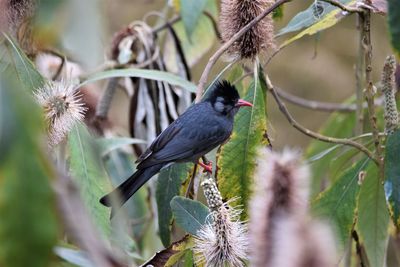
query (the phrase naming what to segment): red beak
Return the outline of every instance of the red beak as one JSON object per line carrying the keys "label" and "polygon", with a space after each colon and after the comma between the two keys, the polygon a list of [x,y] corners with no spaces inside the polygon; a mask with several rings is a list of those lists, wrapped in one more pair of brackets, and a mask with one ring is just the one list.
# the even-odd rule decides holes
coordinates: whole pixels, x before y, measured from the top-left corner
{"label": "red beak", "polygon": [[240,99],[239,99],[236,105],[236,107],[240,107],[245,106],[253,107],[253,104],[244,100]]}

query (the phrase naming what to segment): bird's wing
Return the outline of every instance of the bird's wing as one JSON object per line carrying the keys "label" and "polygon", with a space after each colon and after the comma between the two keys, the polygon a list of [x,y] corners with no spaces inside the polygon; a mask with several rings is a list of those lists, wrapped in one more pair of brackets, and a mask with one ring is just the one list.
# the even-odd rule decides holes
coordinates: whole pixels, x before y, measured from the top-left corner
{"label": "bird's wing", "polygon": [[225,141],[229,137],[230,131],[229,129],[225,129],[217,122],[211,122],[208,120],[199,120],[189,126],[186,125],[179,130],[162,148],[157,151],[153,150],[151,154],[146,160],[142,161],[138,167],[143,168],[164,162],[189,161],[194,160],[196,156],[203,155],[207,153],[214,148]]}
{"label": "bird's wing", "polygon": [[173,138],[178,134],[181,128],[180,123],[176,121],[175,121],[167,127],[152,143],[142,155],[137,159],[136,163],[140,163],[147,159],[149,157],[155,152],[159,151],[160,150]]}

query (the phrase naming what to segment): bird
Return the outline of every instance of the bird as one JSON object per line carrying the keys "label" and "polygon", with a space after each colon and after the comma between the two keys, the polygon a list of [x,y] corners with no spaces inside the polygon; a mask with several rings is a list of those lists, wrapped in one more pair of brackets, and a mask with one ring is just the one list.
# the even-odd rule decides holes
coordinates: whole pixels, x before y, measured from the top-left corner
{"label": "bird", "polygon": [[191,106],[165,129],[158,136],[137,160],[136,172],[135,172],[110,193],[104,196],[100,199],[100,203],[107,207],[111,207],[111,219],[116,210],[120,208],[127,200],[152,177],[162,169],[167,167],[174,163],[185,162],[192,162],[197,163],[201,166],[208,172],[212,172],[211,164],[204,163],[199,162],[199,159],[218,146],[226,142],[229,138],[233,130],[234,118],[240,107],[247,106],[253,107],[252,104],[239,98],[239,94],[235,86],[225,80],[221,80],[214,83],[200,102]]}

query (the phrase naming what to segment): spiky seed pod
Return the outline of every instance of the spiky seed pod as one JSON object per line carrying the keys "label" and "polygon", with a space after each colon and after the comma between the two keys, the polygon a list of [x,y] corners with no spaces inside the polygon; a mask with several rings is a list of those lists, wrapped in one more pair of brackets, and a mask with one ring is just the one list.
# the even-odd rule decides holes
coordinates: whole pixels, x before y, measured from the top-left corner
{"label": "spiky seed pod", "polygon": [[201,184],[202,187],[209,207],[212,211],[218,210],[219,207],[223,205],[223,203],[221,194],[218,189],[215,182],[212,178],[211,178],[204,180]]}
{"label": "spiky seed pod", "polygon": [[237,267],[244,266],[244,262],[247,258],[248,244],[246,224],[240,221],[241,210],[230,207],[228,203],[223,203],[221,195],[213,179],[209,178],[202,182],[202,187],[211,210],[211,218],[212,222],[209,222],[200,229],[195,237],[195,243],[194,252],[196,261],[210,267],[214,267],[233,266]]}
{"label": "spiky seed pod", "polygon": [[307,217],[308,207],[308,198],[309,194],[308,187],[308,182],[309,172],[307,167],[300,164],[299,159],[301,158],[299,153],[291,150],[286,150],[281,153],[276,153],[272,152],[267,149],[261,151],[255,178],[254,193],[250,205],[250,220],[249,227],[252,246],[251,261],[253,266],[274,266],[269,264],[274,242],[272,236],[281,219],[290,216],[296,216],[302,218]]}
{"label": "spiky seed pod", "polygon": [[6,12],[9,30],[13,32],[17,30],[25,21],[29,19],[33,16],[34,10],[36,5],[34,0],[7,0],[6,3]]}
{"label": "spiky seed pod", "polygon": [[[276,2],[273,0],[221,0],[220,27],[221,35],[223,42],[226,42],[235,34],[247,24],[269,7]],[[228,49],[228,54],[234,59],[238,58],[243,59],[249,59],[254,60],[257,55],[275,47],[274,42],[274,31],[272,15],[270,14],[254,26],[241,37]]]}
{"label": "spiky seed pod", "polygon": [[84,119],[84,115],[87,109],[81,101],[81,95],[74,88],[72,84],[65,81],[59,82],[49,82],[35,92],[35,97],[38,103],[42,106],[48,125],[48,129],[49,139],[48,143],[50,147],[57,145],[73,127],[77,123]]}
{"label": "spiky seed pod", "polygon": [[396,90],[395,80],[396,62],[395,57],[393,55],[386,57],[385,63],[383,69],[381,81],[382,83],[382,91],[384,95],[385,121],[385,131],[389,133],[393,132],[398,126],[399,122],[398,113],[397,109],[395,96]]}

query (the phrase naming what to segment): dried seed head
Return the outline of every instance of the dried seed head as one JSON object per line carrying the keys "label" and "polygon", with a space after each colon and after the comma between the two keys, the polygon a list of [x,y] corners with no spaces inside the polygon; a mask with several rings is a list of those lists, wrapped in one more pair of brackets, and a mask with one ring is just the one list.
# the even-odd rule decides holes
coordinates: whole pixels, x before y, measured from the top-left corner
{"label": "dried seed head", "polygon": [[220,192],[219,191],[215,182],[214,179],[210,178],[205,180],[200,184],[203,188],[204,194],[207,200],[208,205],[209,207],[212,211],[220,209],[218,208],[223,205],[222,197]]}
{"label": "dried seed head", "polygon": [[[274,0],[221,0],[220,27],[221,35],[223,42],[226,42],[242,28],[274,3]],[[243,59],[249,59],[254,60],[257,55],[275,47],[274,42],[274,31],[272,15],[270,14],[254,26],[233,44],[228,50],[228,54],[234,59],[238,58]]]}
{"label": "dried seed head", "polygon": [[385,131],[389,133],[393,132],[398,126],[399,122],[398,112],[397,109],[395,96],[396,90],[395,80],[396,62],[395,57],[392,55],[386,58],[382,74],[382,91],[384,95],[385,121]]}
{"label": "dried seed head", "polygon": [[202,187],[211,211],[211,221],[203,226],[197,233],[195,237],[195,244],[194,251],[197,262],[210,266],[233,266],[237,267],[244,266],[244,262],[247,258],[248,244],[246,224],[240,221],[240,215],[242,211],[232,207],[227,203],[223,203],[221,195],[213,179],[209,178],[202,182]]}
{"label": "dried seed head", "polygon": [[72,128],[77,122],[83,121],[85,112],[87,109],[81,101],[81,97],[71,84],[65,81],[59,82],[49,82],[34,93],[37,101],[42,107],[48,124],[49,146],[53,146],[58,144]]}
{"label": "dried seed head", "polygon": [[294,151],[286,150],[281,153],[272,152],[267,149],[263,149],[260,154],[255,179],[254,193],[250,205],[250,222],[249,227],[252,246],[252,266],[274,266],[272,265],[266,265],[269,261],[272,252],[274,241],[272,236],[281,219],[290,216],[295,216],[301,218],[307,217],[308,207],[308,182],[309,172],[307,167],[300,164],[300,154]]}
{"label": "dried seed head", "polygon": [[33,0],[9,0],[4,2],[6,2],[6,15],[8,23],[9,30],[12,32],[16,32],[23,23],[30,19],[33,15],[35,7],[35,1]]}

